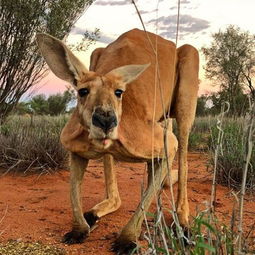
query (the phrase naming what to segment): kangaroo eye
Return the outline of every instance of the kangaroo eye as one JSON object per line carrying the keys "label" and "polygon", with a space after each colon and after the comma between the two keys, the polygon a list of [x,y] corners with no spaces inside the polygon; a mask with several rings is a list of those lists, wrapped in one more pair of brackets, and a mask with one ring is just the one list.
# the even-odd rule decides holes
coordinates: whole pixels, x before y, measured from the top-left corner
{"label": "kangaroo eye", "polygon": [[115,95],[119,98],[121,98],[123,91],[124,90],[118,89],[116,90],[115,91]]}
{"label": "kangaroo eye", "polygon": [[78,93],[80,97],[83,97],[89,94],[89,89],[85,88],[82,88],[78,90]]}

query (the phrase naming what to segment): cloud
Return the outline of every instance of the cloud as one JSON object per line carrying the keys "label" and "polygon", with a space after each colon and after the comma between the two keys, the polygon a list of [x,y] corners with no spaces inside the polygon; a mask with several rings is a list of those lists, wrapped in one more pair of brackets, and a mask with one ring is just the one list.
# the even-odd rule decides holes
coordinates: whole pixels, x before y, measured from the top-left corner
{"label": "cloud", "polygon": [[108,44],[114,41],[116,38],[114,37],[109,36],[101,32],[100,33],[100,38],[97,40],[100,42]]}
{"label": "cloud", "polygon": [[[113,37],[109,36],[105,34],[101,31],[99,31],[99,36],[100,36],[97,41],[100,42],[108,44],[114,41],[116,39]],[[71,35],[82,35],[86,32],[92,33],[94,31],[84,28],[78,27],[74,27],[71,32]]]}
{"label": "cloud", "polygon": [[87,30],[88,29],[84,29],[79,27],[76,27],[72,28],[72,29],[70,33],[72,35],[83,35]]}
{"label": "cloud", "polygon": [[[155,10],[147,10],[149,11],[145,10],[139,10],[139,12],[141,15],[153,13],[157,11],[157,9],[153,9]],[[135,14],[136,14],[136,13],[135,12]]]}
{"label": "cloud", "polygon": [[131,3],[131,1],[123,0],[110,0],[112,1],[104,0],[98,0],[97,2],[96,0],[94,4],[97,5],[103,5],[101,6],[109,5],[113,6],[116,5],[114,6],[126,5]]}
{"label": "cloud", "polygon": [[[184,9],[188,10],[195,9],[199,6],[193,4],[190,0],[181,0],[180,3],[180,7],[182,10]],[[178,6],[177,3],[176,5],[170,8],[170,10],[177,10]]]}
{"label": "cloud", "polygon": [[[180,39],[182,39],[187,35],[191,33],[198,33],[203,31],[210,27],[210,22],[206,20],[198,18],[193,17],[190,15],[180,15],[179,27],[179,31]],[[176,33],[177,15],[171,15],[167,17],[163,16],[157,19],[153,19],[149,21],[150,24],[157,25],[160,32],[160,35],[174,40]]]}
{"label": "cloud", "polygon": [[181,0],[180,3],[181,4],[190,4],[192,2],[188,0]]}
{"label": "cloud", "polygon": [[[190,4],[192,2],[189,0],[181,0],[180,3],[181,4]],[[161,2],[165,0],[163,0],[158,1]]]}

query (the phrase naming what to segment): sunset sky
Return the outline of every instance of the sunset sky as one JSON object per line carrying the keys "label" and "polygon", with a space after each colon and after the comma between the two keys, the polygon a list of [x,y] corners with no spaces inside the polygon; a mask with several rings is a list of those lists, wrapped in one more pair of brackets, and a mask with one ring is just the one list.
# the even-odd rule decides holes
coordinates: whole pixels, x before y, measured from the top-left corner
{"label": "sunset sky", "polygon": [[[180,22],[178,42],[178,46],[188,43],[199,49],[203,46],[210,46],[211,38],[211,34],[217,32],[221,29],[223,30],[230,24],[237,25],[242,29],[254,34],[255,28],[253,20],[255,13],[255,0],[181,0],[180,11]],[[82,34],[86,31],[92,31],[96,28],[100,29],[100,38],[96,44],[92,46],[84,53],[77,53],[88,68],[90,54],[96,47],[104,47],[114,40],[123,33],[133,28],[143,29],[134,7],[129,0],[96,0],[76,23],[72,30],[68,39],[69,43],[77,42],[82,38]],[[148,31],[157,33],[167,39],[175,41],[176,34],[177,6],[178,0],[137,0],[136,2]],[[50,73],[39,85],[36,93],[44,93],[48,95],[65,90],[65,83]],[[202,82],[200,85],[200,94],[209,91],[213,91],[216,89],[211,86],[209,81],[205,80],[203,71],[204,59],[200,53],[201,62],[200,67],[200,78]]]}

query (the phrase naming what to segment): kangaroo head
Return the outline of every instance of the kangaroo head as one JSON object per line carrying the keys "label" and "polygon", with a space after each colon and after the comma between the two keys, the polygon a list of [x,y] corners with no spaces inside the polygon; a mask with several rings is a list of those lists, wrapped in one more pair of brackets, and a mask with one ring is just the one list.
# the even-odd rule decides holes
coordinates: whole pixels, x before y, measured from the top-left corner
{"label": "kangaroo head", "polygon": [[52,72],[61,79],[71,83],[77,92],[78,109],[80,120],[80,122],[89,133],[89,138],[104,143],[109,139],[117,139],[118,137],[117,129],[121,118],[122,110],[122,96],[125,91],[127,85],[137,78],[149,65],[128,65],[117,68],[104,75],[99,75],[95,72],[88,71],[86,68],[67,47],[63,42],[47,34],[38,34],[37,39],[38,45],[41,52]]}

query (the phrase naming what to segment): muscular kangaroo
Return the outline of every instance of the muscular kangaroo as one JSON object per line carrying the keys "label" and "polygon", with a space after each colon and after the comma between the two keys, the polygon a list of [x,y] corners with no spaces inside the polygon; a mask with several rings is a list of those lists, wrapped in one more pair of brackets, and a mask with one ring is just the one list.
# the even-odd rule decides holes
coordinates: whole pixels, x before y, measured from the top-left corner
{"label": "muscular kangaroo", "polygon": [[[91,227],[101,217],[118,209],[121,203],[118,191],[115,173],[113,167],[113,159],[134,162],[145,161],[148,165],[148,185],[145,193],[133,216],[121,232],[114,245],[114,250],[119,254],[127,254],[134,246],[135,241],[140,234],[143,217],[142,209],[147,210],[153,198],[155,190],[159,190],[166,173],[166,169],[163,165],[161,172],[161,160],[165,157],[164,150],[164,129],[161,121],[165,113],[176,119],[178,127],[178,143],[170,124],[167,133],[169,163],[171,164],[178,146],[179,160],[179,166],[178,173],[173,171],[173,181],[178,181],[177,213],[181,225],[188,226],[189,210],[187,194],[187,148],[190,129],[194,119],[197,98],[198,84],[198,68],[199,62],[197,50],[188,44],[176,49],[175,44],[151,33],[146,33],[138,29],[134,29],[121,35],[118,39],[104,48],[98,48],[92,53],[90,67],[90,71],[76,58],[63,42],[47,34],[38,34],[37,39],[40,50],[50,68],[56,76],[72,84],[77,91],[78,105],[61,133],[61,142],[71,155],[71,199],[73,214],[72,231],[64,235],[64,242],[69,244],[82,242],[89,235]],[[104,166],[106,189],[106,199],[84,214],[82,208],[80,194],[83,177],[90,159],[94,159],[104,157]],[[157,59],[154,50],[157,49]],[[151,175],[154,168],[154,176]]]}

